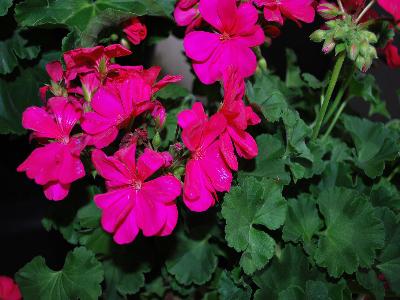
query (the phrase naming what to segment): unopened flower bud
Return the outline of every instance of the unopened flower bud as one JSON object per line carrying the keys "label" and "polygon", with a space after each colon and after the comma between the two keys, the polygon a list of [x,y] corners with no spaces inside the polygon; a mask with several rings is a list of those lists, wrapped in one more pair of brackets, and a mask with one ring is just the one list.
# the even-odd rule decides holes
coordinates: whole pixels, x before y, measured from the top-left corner
{"label": "unopened flower bud", "polygon": [[328,28],[333,29],[335,29],[336,28],[338,24],[336,20],[329,20],[331,21],[327,21],[325,24]]}
{"label": "unopened flower bud", "polygon": [[161,144],[161,138],[159,132],[156,132],[152,140],[152,144],[155,149],[159,149],[158,148]]}
{"label": "unopened flower bud", "polygon": [[348,52],[349,58],[354,61],[355,61],[359,53],[359,48],[357,44],[355,43],[354,43],[349,47]]}
{"label": "unopened flower bud", "polygon": [[364,57],[362,56],[358,56],[355,62],[358,69],[364,72],[363,70],[364,70],[365,65],[366,61]]}
{"label": "unopened flower bud", "polygon": [[378,38],[377,38],[376,34],[373,34],[375,33],[369,31],[365,31],[364,34],[364,36],[370,44],[374,44],[378,42]]}
{"label": "unopened flower bud", "polygon": [[318,30],[314,31],[310,36],[310,38],[313,42],[317,42],[317,43],[321,42],[325,39],[326,35],[326,32],[323,30]]}
{"label": "unopened flower bud", "polygon": [[185,167],[184,166],[180,166],[176,168],[175,168],[173,172],[173,175],[179,179],[184,175],[185,171]]}
{"label": "unopened flower bud", "polygon": [[324,18],[324,19],[329,20],[333,19],[339,15],[340,15],[340,11],[338,7],[334,4],[330,3],[326,1],[322,1],[317,7],[317,11],[320,16]]}
{"label": "unopened flower bud", "polygon": [[336,44],[333,39],[329,39],[325,41],[323,45],[322,51],[326,54],[330,53],[330,52],[335,48]]}

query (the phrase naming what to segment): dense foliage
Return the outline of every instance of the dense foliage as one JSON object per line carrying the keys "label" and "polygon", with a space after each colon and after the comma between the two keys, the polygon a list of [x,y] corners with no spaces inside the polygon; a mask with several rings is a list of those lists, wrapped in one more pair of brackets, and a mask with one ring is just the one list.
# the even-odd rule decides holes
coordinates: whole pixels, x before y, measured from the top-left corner
{"label": "dense foliage", "polygon": [[[399,29],[400,3],[381,0],[377,2],[385,11],[384,15],[374,12],[375,1],[337,1],[285,0],[279,1],[191,0],[35,0],[13,1],[0,1],[0,15],[15,18],[17,25],[14,32],[0,43],[0,134],[25,135],[28,131],[36,150],[17,168],[42,187],[49,207],[41,223],[47,231],[56,230],[75,248],[67,254],[62,270],[52,270],[42,256],[36,257],[16,273],[15,280],[24,299],[265,299],[380,299],[400,297],[400,197],[399,186],[400,120],[391,119],[374,78],[368,71],[381,56],[392,67],[400,67],[400,58],[393,38]],[[332,68],[322,80],[300,69],[294,50],[286,49],[286,70],[273,71],[263,53],[286,22],[311,23],[316,19],[326,22],[311,35],[309,43],[320,42],[324,54],[332,58]],[[158,42],[170,35],[182,36],[186,54],[197,78],[192,92],[180,85],[181,75],[168,75],[158,81],[160,67],[148,67],[149,56]],[[370,105],[370,116],[377,115],[387,122],[375,122],[359,116],[347,106],[355,97]],[[37,29],[65,34],[54,46],[31,42],[30,37]],[[10,279],[0,277],[0,299],[21,299],[18,289]]]}

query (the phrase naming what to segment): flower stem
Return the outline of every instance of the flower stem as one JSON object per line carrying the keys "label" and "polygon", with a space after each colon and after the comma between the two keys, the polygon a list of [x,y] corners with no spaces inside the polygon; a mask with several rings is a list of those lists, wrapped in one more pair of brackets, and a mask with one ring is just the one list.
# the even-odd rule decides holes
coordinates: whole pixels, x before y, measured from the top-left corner
{"label": "flower stem", "polygon": [[346,12],[343,5],[341,0],[337,0],[340,10],[344,13],[346,13]]}
{"label": "flower stem", "polygon": [[327,91],[323,101],[322,106],[318,114],[316,124],[313,130],[312,139],[313,140],[315,140],[318,136],[320,130],[331,98],[338,79],[341,70],[345,59],[346,55],[345,53],[341,53],[338,58],[334,67]]}
{"label": "flower stem", "polygon": [[391,173],[387,178],[388,181],[392,181],[392,180],[396,174],[400,172],[400,166],[397,166]]}
{"label": "flower stem", "polygon": [[359,15],[356,20],[355,23],[357,24],[362,18],[369,10],[374,4],[375,4],[376,0],[372,0],[364,9]]}
{"label": "flower stem", "polygon": [[344,84],[340,89],[338,92],[332,105],[329,109],[327,113],[325,118],[324,123],[328,122],[331,118],[336,110],[346,91],[350,83],[354,73],[354,67],[349,74],[349,75]]}
{"label": "flower stem", "polygon": [[322,139],[323,140],[324,140],[328,137],[335,126],[338,120],[342,113],[348,102],[349,101],[346,101],[342,103],[335,115],[335,116],[330,124],[328,129],[324,135]]}

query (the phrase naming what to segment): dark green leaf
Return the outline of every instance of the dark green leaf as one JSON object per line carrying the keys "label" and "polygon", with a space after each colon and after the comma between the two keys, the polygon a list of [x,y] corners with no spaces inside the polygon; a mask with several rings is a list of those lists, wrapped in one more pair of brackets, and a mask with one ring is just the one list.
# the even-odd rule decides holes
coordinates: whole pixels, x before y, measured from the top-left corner
{"label": "dark green leaf", "polygon": [[93,253],[82,247],[80,247],[71,252],[67,255],[63,269],[59,271],[54,271],[48,268],[43,257],[37,257],[17,272],[16,279],[24,297],[27,300],[47,299],[51,300],[55,299],[62,300],[78,299],[85,300],[93,300],[98,299],[101,294],[101,283],[103,280],[103,270],[101,265],[96,259]]}
{"label": "dark green leaf", "polygon": [[265,266],[269,260],[273,255],[275,247],[275,241],[265,232],[253,226],[256,225],[262,225],[272,230],[278,229],[284,223],[286,212],[286,203],[282,195],[282,186],[271,180],[266,179],[259,181],[253,177],[245,177],[237,187],[233,187],[229,193],[225,195],[222,207],[222,214],[226,221],[226,225],[225,232],[228,245],[232,247],[239,252],[243,252],[240,263],[246,273],[251,274]]}
{"label": "dark green leaf", "polygon": [[155,97],[158,99],[158,98],[167,100],[170,99],[176,100],[178,99],[182,99],[191,94],[190,93],[185,87],[184,87],[178,84],[170,84],[156,93]]}
{"label": "dark green leaf", "polygon": [[13,0],[1,0],[0,3],[0,16],[3,16],[7,14],[9,8],[12,6]]}
{"label": "dark green leaf", "polygon": [[236,299],[245,300],[249,300],[251,297],[252,292],[250,287],[248,286],[244,287],[246,286],[239,285],[234,282],[226,271],[224,272],[223,272],[220,278],[218,291],[220,296],[220,300],[227,300]]}
{"label": "dark green leaf", "polygon": [[381,300],[384,299],[385,292],[383,282],[378,279],[378,276],[375,271],[371,270],[370,270],[366,272],[359,271],[356,273],[356,277],[359,284],[373,294],[377,300]]}

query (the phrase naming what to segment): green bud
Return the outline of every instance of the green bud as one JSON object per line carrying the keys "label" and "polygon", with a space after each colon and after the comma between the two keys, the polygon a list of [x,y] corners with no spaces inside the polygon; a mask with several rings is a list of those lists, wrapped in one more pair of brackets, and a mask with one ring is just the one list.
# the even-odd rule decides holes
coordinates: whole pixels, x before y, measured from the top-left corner
{"label": "green bud", "polygon": [[159,132],[156,132],[152,140],[152,144],[155,149],[159,149],[158,148],[161,144],[161,138]]}
{"label": "green bud", "polygon": [[358,69],[362,71],[363,71],[363,70],[365,66],[366,61],[364,57],[362,56],[358,56],[355,62]]}
{"label": "green bud", "polygon": [[113,35],[112,33],[110,37],[111,41],[116,42],[118,39],[119,38],[117,34],[113,33]]}
{"label": "green bud", "polygon": [[338,23],[336,20],[331,20],[325,23],[327,27],[329,27],[331,29],[335,29],[337,27]]}
{"label": "green bud", "polygon": [[336,44],[333,39],[328,39],[324,42],[322,50],[325,54],[331,53],[330,52],[335,48]]}
{"label": "green bud", "polygon": [[355,61],[359,53],[359,48],[357,44],[353,43],[348,49],[348,55],[351,60]]}
{"label": "green bud", "polygon": [[347,34],[347,30],[345,28],[341,27],[337,27],[335,31],[334,32],[334,38],[337,39],[343,39],[345,38]]}
{"label": "green bud", "polygon": [[378,38],[377,38],[376,34],[373,33],[369,31],[365,31],[364,30],[363,35],[369,43],[374,44],[378,42]]}
{"label": "green bud", "polygon": [[366,41],[364,40],[360,45],[360,54],[365,57],[370,55],[369,54],[370,44]]}
{"label": "green bud", "polygon": [[317,43],[321,42],[325,39],[326,35],[326,32],[323,30],[318,30],[314,31],[310,36],[310,38],[313,42],[317,42]]}
{"label": "green bud", "polygon": [[183,166],[178,166],[178,167],[174,169],[173,174],[173,175],[179,179],[184,175],[185,171],[185,167]]}
{"label": "green bud", "polygon": [[369,56],[371,59],[375,59],[378,58],[377,52],[375,47],[371,46],[369,48],[368,54],[369,52]]}

